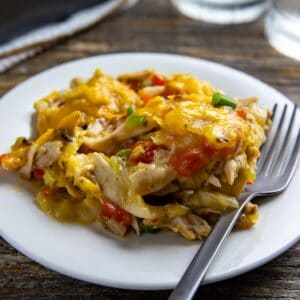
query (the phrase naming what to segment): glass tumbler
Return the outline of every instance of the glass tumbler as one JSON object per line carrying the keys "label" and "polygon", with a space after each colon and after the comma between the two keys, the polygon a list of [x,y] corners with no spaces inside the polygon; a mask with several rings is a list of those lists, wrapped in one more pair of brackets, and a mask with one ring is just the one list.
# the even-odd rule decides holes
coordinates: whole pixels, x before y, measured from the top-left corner
{"label": "glass tumbler", "polygon": [[270,11],[265,20],[265,32],[270,44],[277,50],[285,55],[300,61],[300,0],[274,0],[271,11]]}
{"label": "glass tumbler", "polygon": [[245,23],[253,21],[259,17],[262,13],[266,11],[269,6],[270,0],[171,0],[172,4],[183,14],[194,19],[216,24],[234,24]]}

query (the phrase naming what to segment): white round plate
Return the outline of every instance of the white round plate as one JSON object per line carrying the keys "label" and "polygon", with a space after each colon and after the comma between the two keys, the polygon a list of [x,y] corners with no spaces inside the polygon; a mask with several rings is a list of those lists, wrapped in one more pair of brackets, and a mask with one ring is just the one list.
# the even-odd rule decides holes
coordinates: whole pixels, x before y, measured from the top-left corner
{"label": "white round plate", "polygon": [[[25,183],[15,176],[1,171],[0,178],[0,232],[3,238],[14,247],[35,261],[51,269],[72,277],[97,284],[130,289],[167,289],[175,286],[200,245],[199,241],[188,241],[173,232],[164,232],[153,234],[145,234],[140,237],[130,235],[125,238],[118,238],[106,232],[97,226],[88,227],[72,224],[62,224],[46,215],[37,208],[34,202],[35,196]],[[244,73],[216,63],[198,59],[175,55],[152,53],[126,53],[103,55],[70,62],[53,68],[37,75],[17,86],[0,100],[0,138],[1,142],[0,153],[6,152],[17,136],[30,136],[30,119],[33,114],[33,102],[53,90],[66,88],[73,77],[77,76],[86,77],[91,76],[95,68],[100,68],[105,72],[112,75],[154,67],[159,72],[172,73],[176,72],[193,74],[234,96],[248,96],[257,95],[261,104],[271,108],[275,103],[293,105],[287,98],[266,84]],[[210,283],[226,279],[248,271],[261,265],[279,255],[299,239],[300,225],[299,213],[300,209],[299,192],[300,169],[299,167],[292,182],[286,191],[272,200],[262,200],[260,207],[260,219],[256,227],[249,230],[233,232],[215,260],[206,276],[205,282]]]}

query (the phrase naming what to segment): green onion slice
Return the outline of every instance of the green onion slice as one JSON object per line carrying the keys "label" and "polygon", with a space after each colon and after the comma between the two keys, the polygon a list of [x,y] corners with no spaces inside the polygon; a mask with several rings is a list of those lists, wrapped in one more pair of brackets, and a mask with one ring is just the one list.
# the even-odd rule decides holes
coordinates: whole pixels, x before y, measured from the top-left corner
{"label": "green onion slice", "polygon": [[132,150],[130,149],[123,149],[119,151],[116,153],[116,156],[126,159],[128,159],[132,152]]}
{"label": "green onion slice", "polygon": [[127,109],[127,116],[128,116],[132,115],[135,111],[135,108],[133,106],[129,106]]}
{"label": "green onion slice", "polygon": [[233,108],[236,108],[237,105],[233,99],[229,96],[223,94],[219,92],[215,92],[213,95],[212,102],[213,105],[217,107],[220,106],[229,106]]}
{"label": "green onion slice", "polygon": [[134,113],[127,117],[126,121],[125,119],[125,124],[128,126],[135,126],[133,127],[140,126],[147,126],[147,118],[143,115],[138,115]]}
{"label": "green onion slice", "polygon": [[158,229],[160,228],[155,228],[152,226],[146,225],[145,226],[142,222],[140,227],[141,229],[142,234],[143,233],[154,233],[160,230]]}

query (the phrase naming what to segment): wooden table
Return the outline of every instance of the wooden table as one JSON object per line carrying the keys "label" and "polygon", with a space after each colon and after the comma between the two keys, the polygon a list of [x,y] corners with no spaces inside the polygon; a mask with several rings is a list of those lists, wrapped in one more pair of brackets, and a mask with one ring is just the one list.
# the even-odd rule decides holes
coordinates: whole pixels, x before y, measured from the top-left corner
{"label": "wooden table", "polygon": [[[300,63],[285,57],[278,53],[269,46],[264,36],[262,20],[246,25],[222,27],[196,22],[179,15],[171,6],[168,1],[154,0],[144,0],[132,9],[122,14],[109,19],[93,28],[78,35],[13,68],[4,75],[0,75],[0,95],[4,93],[19,83],[36,73],[69,60],[116,51],[156,51],[178,53],[216,61],[247,72],[261,79],[284,93],[294,101],[300,104]],[[9,246],[4,240],[0,240],[0,298],[18,299],[22,298],[35,299],[48,298],[55,299],[70,296],[77,298],[120,299],[166,299],[171,291],[130,291],[98,286],[72,279],[49,270],[33,262]],[[300,299],[300,243],[279,257],[266,265],[251,272],[223,282],[202,287],[201,292],[197,294],[197,298],[202,299]]]}

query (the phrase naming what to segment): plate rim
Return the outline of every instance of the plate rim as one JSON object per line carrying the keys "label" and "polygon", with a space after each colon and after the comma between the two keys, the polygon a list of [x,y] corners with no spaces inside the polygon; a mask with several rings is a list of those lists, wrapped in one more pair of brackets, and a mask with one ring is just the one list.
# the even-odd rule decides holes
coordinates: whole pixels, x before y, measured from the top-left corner
{"label": "plate rim", "polygon": [[[141,284],[134,286],[131,284],[125,283],[122,281],[116,280],[114,281],[105,279],[97,280],[95,278],[82,275],[78,272],[72,272],[62,267],[58,264],[52,263],[38,255],[32,254],[30,250],[22,247],[19,243],[6,235],[0,228],[0,234],[3,239],[12,247],[19,252],[34,262],[49,270],[77,280],[80,280],[87,283],[99,285],[109,287],[122,289],[133,290],[149,291],[154,290],[166,290],[173,289],[175,286],[172,284],[165,283],[160,285],[156,284]],[[213,278],[204,280],[202,285],[206,285],[211,284],[230,279],[249,272],[254,270],[264,265],[269,262],[278,257],[298,242],[300,241],[300,233],[299,235],[279,249],[268,256],[266,256],[243,268],[235,269],[223,273],[219,275],[214,276]]]}
{"label": "plate rim", "polygon": [[272,91],[278,93],[288,101],[294,103],[290,99],[279,90],[275,88],[265,81],[237,68],[229,66],[221,62],[216,61],[203,58],[191,55],[187,55],[174,52],[146,51],[112,51],[110,52],[106,52],[102,54],[97,54],[79,58],[72,59],[65,62],[60,63],[38,72],[18,83],[13,87],[0,96],[0,103],[6,100],[4,99],[17,88],[21,87],[27,83],[31,80],[48,72],[57,69],[79,62],[86,60],[95,59],[99,57],[111,56],[128,55],[150,55],[157,56],[176,57],[180,58],[181,57],[185,59],[197,61],[201,61],[212,66],[221,67],[234,72],[238,73],[238,74],[256,81],[261,85],[267,85],[269,89],[272,89]]}
{"label": "plate rim", "polygon": [[[244,78],[248,78],[257,83],[269,87],[267,88],[278,94],[290,103],[294,103],[290,99],[281,92],[259,78],[238,69],[226,65],[222,63],[201,58],[198,57],[165,52],[129,51],[125,52],[119,51],[117,52],[110,52],[98,55],[94,55],[78,59],[74,59],[51,67],[37,73],[23,81],[17,84],[12,88],[4,93],[0,98],[0,103],[5,101],[15,89],[22,87],[38,77],[48,72],[87,60],[116,56],[128,55],[132,56],[137,55],[148,55],[160,57],[163,56],[173,58],[181,58],[196,62],[201,62],[218,68],[222,67],[230,71],[243,76]],[[174,285],[169,283],[153,284],[140,284],[135,285],[122,281],[107,279],[95,280],[95,278],[80,274],[80,272],[74,272],[66,269],[58,264],[53,263],[31,252],[30,249],[25,249],[12,237],[7,236],[2,228],[0,228],[0,234],[3,239],[19,252],[28,257],[33,261],[41,265],[46,268],[72,278],[95,284],[118,288],[123,288],[131,290],[162,290],[174,288]],[[300,231],[299,234],[284,244],[270,255],[266,255],[252,263],[250,263],[246,266],[233,269],[205,280],[204,284],[209,284],[231,278],[245,273],[255,269],[274,259],[286,251],[300,240]]]}

